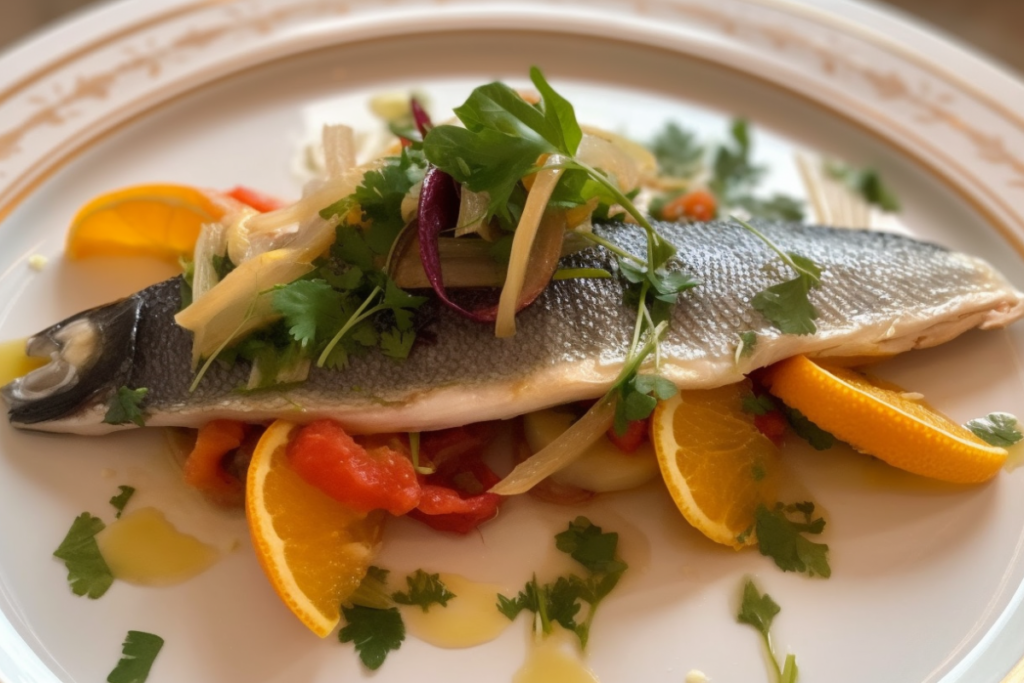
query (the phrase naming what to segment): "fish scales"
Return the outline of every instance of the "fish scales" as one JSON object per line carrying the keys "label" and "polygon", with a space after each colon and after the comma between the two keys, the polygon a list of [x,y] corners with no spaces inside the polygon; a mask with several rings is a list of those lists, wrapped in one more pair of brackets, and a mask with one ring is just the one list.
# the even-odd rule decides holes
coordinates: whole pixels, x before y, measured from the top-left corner
{"label": "fish scales", "polygon": [[[148,387],[149,424],[195,426],[220,417],[252,420],[337,418],[354,432],[413,431],[444,428],[486,419],[505,418],[555,404],[601,396],[618,375],[632,339],[636,312],[623,303],[623,283],[616,278],[554,281],[532,306],[517,314],[517,334],[508,340],[494,337],[493,327],[466,320],[431,298],[421,311],[428,322],[421,338],[436,341],[417,344],[408,358],[397,362],[376,351],[352,358],[345,370],[312,369],[305,383],[273,389],[242,393],[250,370],[244,362],[230,367],[215,361],[192,393],[191,335],[172,321],[180,300],[178,278],[156,285],[135,295],[141,302],[130,374],[117,380],[130,387]],[[704,224],[660,224],[656,227],[679,251],[667,267],[685,271],[703,282],[680,297],[662,344],[662,373],[683,388],[709,388],[740,380],[745,373],[797,353],[842,356],[890,354],[942,342],[969,328],[1002,326],[1024,313],[1022,295],[983,261],[892,233],[758,222],[759,229],[782,249],[810,258],[824,268],[820,286],[809,295],[818,312],[817,334],[782,335],[750,303],[759,291],[796,276],[768,246],[735,223],[715,222]],[[22,426],[46,430],[100,433],[114,428],[101,422],[106,401],[116,388],[109,379],[80,411]],[[603,237],[636,254],[644,254],[646,237],[637,226],[607,225],[594,229]],[[616,269],[609,252],[595,247],[565,258],[564,266]],[[752,355],[734,359],[740,333],[755,331],[758,341]]]}

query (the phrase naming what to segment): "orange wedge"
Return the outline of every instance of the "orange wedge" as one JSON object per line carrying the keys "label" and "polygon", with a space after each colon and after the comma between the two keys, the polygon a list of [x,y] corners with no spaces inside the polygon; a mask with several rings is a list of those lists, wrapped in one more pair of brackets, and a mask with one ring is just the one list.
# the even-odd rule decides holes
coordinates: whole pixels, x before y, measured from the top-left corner
{"label": "orange wedge", "polygon": [[953,483],[978,483],[988,480],[998,472],[1007,458],[1007,451],[990,445],[931,407],[916,394],[910,394],[898,387],[866,376],[850,369],[822,366],[803,356],[796,356],[772,366],[763,378],[770,391],[791,407],[800,411],[818,426],[862,452],[876,457],[898,468],[917,474]]}
{"label": "orange wedge", "polygon": [[779,452],[776,446],[755,427],[752,415],[742,412],[742,398],[752,392],[748,381],[715,389],[699,391],[681,391],[675,397],[658,403],[651,420],[651,438],[666,486],[678,509],[692,525],[712,540],[739,549],[756,541],[748,531],[754,526],[756,508],[761,504],[771,505],[775,502],[778,482]]}
{"label": "orange wedge", "polygon": [[289,608],[308,628],[322,638],[330,634],[340,620],[340,605],[358,587],[379,545],[383,526],[383,513],[379,511],[368,514],[357,513],[308,484],[290,468],[286,452],[291,433],[299,426],[279,419],[269,427],[257,445],[248,472],[246,494],[246,514],[256,555],[274,589]]}
{"label": "orange wedge", "polygon": [[73,219],[66,241],[66,253],[69,258],[76,259],[98,256],[151,256],[176,263],[179,258],[193,252],[202,224],[219,220],[225,211],[211,196],[196,188],[179,185],[160,184],[129,187],[99,196],[81,208]]}

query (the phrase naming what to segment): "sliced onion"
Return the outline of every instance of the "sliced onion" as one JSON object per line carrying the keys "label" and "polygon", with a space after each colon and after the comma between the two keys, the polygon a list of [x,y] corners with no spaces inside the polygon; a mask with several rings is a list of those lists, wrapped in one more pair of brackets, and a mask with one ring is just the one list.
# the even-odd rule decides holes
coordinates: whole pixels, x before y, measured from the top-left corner
{"label": "sliced onion", "polygon": [[193,332],[193,362],[211,355],[232,342],[280,318],[280,314],[273,307],[270,292],[275,285],[290,283],[312,270],[311,259],[300,251],[289,249],[280,249],[263,254],[240,265],[198,300],[175,316],[178,325]]}
{"label": "sliced onion", "polygon": [[[529,193],[518,225],[514,235],[506,281],[501,293],[496,318],[495,333],[497,337],[510,337],[516,333],[515,315],[520,308],[519,303],[526,279],[528,265],[532,273],[539,269],[539,264],[531,261],[531,252],[550,198],[564,170],[560,168],[545,168],[537,173]],[[566,160],[559,155],[550,155],[545,163],[546,166],[557,166]],[[564,215],[563,213],[562,230],[564,234]]]}
{"label": "sliced onion", "polygon": [[456,225],[455,233],[456,237],[472,234],[480,234],[485,240],[493,241],[496,237],[490,224],[484,220],[490,200],[489,194],[485,192],[473,192],[464,187],[461,194],[459,214]]}
{"label": "sliced onion", "polygon": [[202,226],[194,251],[194,272],[192,284],[193,301],[198,300],[218,283],[219,279],[213,267],[213,257],[224,255],[227,245],[226,226],[222,223],[209,223]]}
{"label": "sliced onion", "polygon": [[338,125],[325,125],[322,130],[322,137],[327,175],[327,179],[340,178],[356,165],[355,142],[353,129],[346,125],[336,124]]}
{"label": "sliced onion", "polygon": [[592,407],[562,435],[546,447],[515,467],[507,477],[490,489],[490,492],[507,496],[526,492],[548,477],[578,458],[611,427],[614,420],[615,398],[606,395]]}
{"label": "sliced onion", "polygon": [[[559,482],[551,478],[547,478],[535,485],[529,492],[531,496],[551,503],[565,505],[577,505],[588,501],[595,495],[592,491]],[[529,444],[521,439],[516,445],[515,460],[517,464],[526,461],[532,454]]]}
{"label": "sliced onion", "polygon": [[612,142],[603,138],[591,135],[584,135],[578,148],[577,157],[580,161],[605,172],[612,178],[623,192],[630,192],[640,184],[640,173],[636,162],[624,151]]}

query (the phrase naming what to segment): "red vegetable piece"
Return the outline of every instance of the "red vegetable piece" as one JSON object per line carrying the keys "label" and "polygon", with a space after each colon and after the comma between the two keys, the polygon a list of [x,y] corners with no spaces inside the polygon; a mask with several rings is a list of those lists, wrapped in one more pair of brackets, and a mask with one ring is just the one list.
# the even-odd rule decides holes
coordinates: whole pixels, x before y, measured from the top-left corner
{"label": "red vegetable piece", "polygon": [[755,415],[754,420],[755,427],[765,436],[771,440],[777,447],[781,447],[788,428],[787,421],[783,414],[777,410],[772,410],[760,415]]}
{"label": "red vegetable piece", "polygon": [[416,126],[421,136],[425,138],[430,129],[433,127],[429,114],[424,110],[417,98],[413,97],[410,100],[410,108]]}
{"label": "red vegetable piece", "polygon": [[468,533],[484,522],[496,516],[502,499],[499,495],[486,492],[501,479],[484,463],[479,459],[479,447],[472,451],[442,464],[435,473],[421,478],[422,496],[419,505],[408,515],[435,529],[464,534]]}
{"label": "red vegetable piece", "polygon": [[421,498],[421,487],[411,462],[404,454],[386,446],[367,449],[355,442],[338,423],[330,420],[320,420],[301,428],[289,444],[287,453],[291,465],[303,479],[333,498],[361,512],[383,509],[394,515],[403,515],[417,506]]}
{"label": "red vegetable piece", "polygon": [[714,195],[707,190],[700,189],[691,191],[676,198],[666,204],[661,211],[662,220],[677,221],[685,219],[705,222],[714,219],[717,213],[717,201]]}
{"label": "red vegetable piece", "polygon": [[617,447],[622,451],[626,453],[633,453],[648,438],[649,426],[649,419],[641,419],[628,422],[626,432],[620,436],[615,433],[614,426],[607,431],[607,438]]}
{"label": "red vegetable piece", "polygon": [[285,206],[285,202],[273,196],[242,186],[237,186],[225,194],[256,210],[264,213],[276,210]]}

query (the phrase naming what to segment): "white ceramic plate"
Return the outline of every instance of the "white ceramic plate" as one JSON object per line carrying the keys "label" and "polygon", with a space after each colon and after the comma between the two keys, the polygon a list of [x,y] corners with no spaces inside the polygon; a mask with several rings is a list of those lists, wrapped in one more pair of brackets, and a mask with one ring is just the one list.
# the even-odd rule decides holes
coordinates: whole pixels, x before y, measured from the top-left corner
{"label": "white ceramic plate", "polygon": [[[219,188],[241,183],[289,196],[298,191],[289,169],[294,147],[310,120],[334,105],[338,120],[363,119],[366,94],[415,86],[434,94],[438,107],[492,76],[520,80],[534,63],[577,104],[580,119],[646,137],[668,117],[708,132],[723,131],[726,116],[740,112],[755,121],[760,154],[779,171],[772,182],[798,192],[788,159],[793,148],[819,150],[880,168],[904,201],[903,221],[912,233],[986,257],[1024,288],[1024,119],[1024,87],[971,55],[874,9],[837,1],[821,3],[667,0],[538,3],[285,0],[199,2],[165,0],[118,4],[67,23],[0,60],[0,338],[21,338],[69,314],[140,288],[171,273],[147,261],[61,262],[62,234],[74,209],[100,191],[144,181],[175,181]],[[780,572],[759,554],[716,548],[684,524],[658,485],[572,510],[516,499],[479,534],[455,539],[400,520],[390,525],[381,562],[399,574],[420,567],[519,588],[532,573],[556,570],[551,536],[578,512],[619,533],[630,571],[597,616],[587,662],[602,681],[681,681],[690,669],[701,669],[715,681],[769,681],[756,634],[734,619],[740,582],[751,575],[783,606],[773,631],[779,651],[796,653],[803,681],[1024,681],[1019,634],[1024,631],[1024,477],[1008,471],[986,486],[963,489],[917,480],[838,447],[823,455],[795,446],[786,453],[794,477],[828,512],[833,577],[825,582]],[[157,433],[138,432],[93,439],[22,433],[0,425],[0,670],[3,683],[103,680],[117,660],[126,630],[148,630],[167,639],[150,681],[334,681],[367,677],[350,646],[314,638],[286,612],[259,572],[241,518],[214,514],[182,487]],[[62,565],[50,557],[75,515],[87,510],[110,520],[107,500],[121,483],[138,487],[138,502],[159,506],[181,527],[232,551],[208,573],[177,587],[149,590],[118,583],[98,602],[71,596]],[[999,409],[1024,415],[1024,328],[972,334],[943,347],[894,360],[883,371],[962,421]],[[467,650],[441,650],[410,638],[373,678],[377,680],[511,681],[529,642],[523,618],[492,643]],[[42,273],[29,270],[26,258],[38,252],[52,259]]]}

